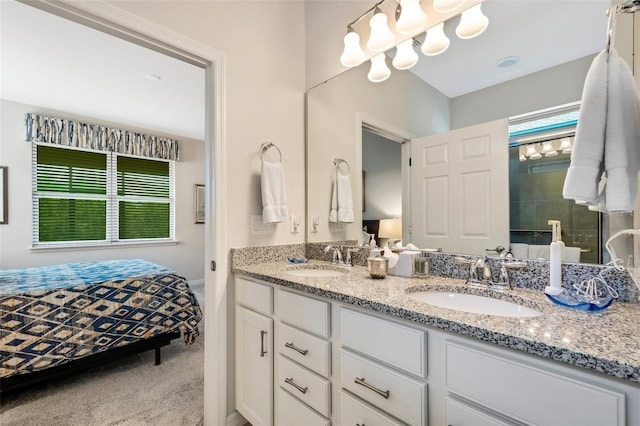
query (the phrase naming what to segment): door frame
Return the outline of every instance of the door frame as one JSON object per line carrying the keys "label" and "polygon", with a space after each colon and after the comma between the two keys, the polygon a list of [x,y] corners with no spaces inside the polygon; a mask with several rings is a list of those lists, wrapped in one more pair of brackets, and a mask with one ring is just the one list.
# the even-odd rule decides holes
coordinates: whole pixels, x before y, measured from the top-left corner
{"label": "door frame", "polygon": [[[205,68],[205,206],[205,260],[204,264],[206,317],[205,322],[207,334],[205,341],[205,359],[204,374],[204,402],[204,414],[205,424],[227,424],[227,294],[226,285],[229,267],[226,254],[228,250],[226,234],[223,225],[225,221],[226,189],[223,184],[226,171],[226,143],[223,107],[225,103],[225,55],[220,51],[102,1],[82,2],[71,0],[17,0],[20,2],[75,22],[115,36],[198,66]],[[211,261],[217,262],[216,271],[210,270]]]}

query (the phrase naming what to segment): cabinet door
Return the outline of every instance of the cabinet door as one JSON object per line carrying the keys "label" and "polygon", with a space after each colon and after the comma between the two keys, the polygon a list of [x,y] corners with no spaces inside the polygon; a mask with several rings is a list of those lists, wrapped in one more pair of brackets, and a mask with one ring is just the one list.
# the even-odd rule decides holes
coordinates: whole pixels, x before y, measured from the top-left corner
{"label": "cabinet door", "polygon": [[241,306],[236,305],[236,346],[236,409],[254,426],[264,425],[268,426],[273,425],[273,319],[247,309]]}
{"label": "cabinet door", "polygon": [[453,426],[508,426],[508,424],[502,421],[490,416],[460,402],[447,398],[445,400],[445,410],[446,424]]}

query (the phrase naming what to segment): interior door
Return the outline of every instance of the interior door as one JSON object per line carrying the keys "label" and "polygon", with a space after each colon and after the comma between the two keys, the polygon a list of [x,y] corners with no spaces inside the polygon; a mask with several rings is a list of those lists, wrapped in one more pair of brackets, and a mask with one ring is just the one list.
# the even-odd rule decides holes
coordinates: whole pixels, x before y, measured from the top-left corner
{"label": "interior door", "polygon": [[441,248],[445,252],[479,254],[486,254],[486,249],[501,245],[507,247],[509,242],[508,132],[508,119],[503,119],[491,122],[417,139],[411,141],[411,234],[413,244],[421,248]]}

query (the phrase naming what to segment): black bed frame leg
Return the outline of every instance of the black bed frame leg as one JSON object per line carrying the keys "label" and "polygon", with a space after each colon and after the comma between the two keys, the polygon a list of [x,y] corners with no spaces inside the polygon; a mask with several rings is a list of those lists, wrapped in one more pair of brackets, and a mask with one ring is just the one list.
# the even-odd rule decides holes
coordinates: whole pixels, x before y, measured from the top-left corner
{"label": "black bed frame leg", "polygon": [[160,347],[156,347],[155,350],[155,365],[160,365],[161,363],[161,349]]}

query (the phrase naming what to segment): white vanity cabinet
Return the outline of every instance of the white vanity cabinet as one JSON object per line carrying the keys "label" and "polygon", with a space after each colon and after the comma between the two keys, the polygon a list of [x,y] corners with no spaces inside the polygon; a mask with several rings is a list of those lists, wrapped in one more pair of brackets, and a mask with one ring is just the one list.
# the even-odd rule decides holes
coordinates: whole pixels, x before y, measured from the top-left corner
{"label": "white vanity cabinet", "polygon": [[236,386],[236,409],[254,426],[269,426],[273,424],[273,319],[269,316],[272,312],[272,287],[237,277],[236,282],[235,334],[236,366],[235,370]]}
{"label": "white vanity cabinet", "polygon": [[253,425],[369,425],[493,426],[516,425],[612,426],[640,426],[640,385],[475,339],[408,321],[359,307],[238,276],[236,282],[236,408]]}

